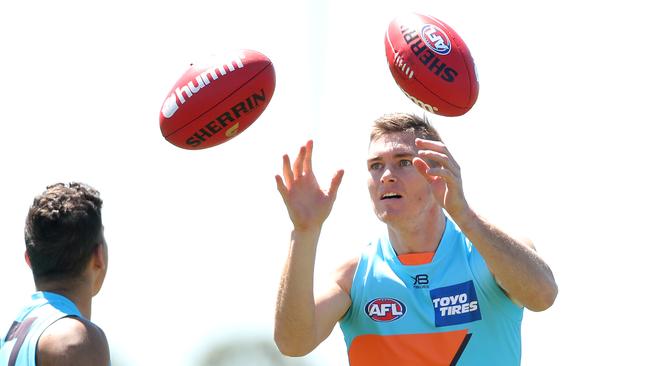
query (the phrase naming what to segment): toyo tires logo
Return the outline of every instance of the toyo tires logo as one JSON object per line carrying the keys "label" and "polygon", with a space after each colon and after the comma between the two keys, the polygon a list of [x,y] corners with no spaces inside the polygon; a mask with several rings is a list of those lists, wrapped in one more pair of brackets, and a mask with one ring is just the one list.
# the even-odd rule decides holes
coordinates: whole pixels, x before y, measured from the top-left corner
{"label": "toyo tires logo", "polygon": [[366,314],[373,320],[377,322],[388,322],[396,320],[402,317],[406,312],[406,306],[399,300],[391,298],[379,298],[372,300],[366,304],[365,309]]}
{"label": "toyo tires logo", "polygon": [[451,51],[451,43],[450,39],[447,35],[442,29],[435,25],[431,24],[425,24],[421,30],[420,35],[429,49],[436,53],[440,55],[448,55]]}

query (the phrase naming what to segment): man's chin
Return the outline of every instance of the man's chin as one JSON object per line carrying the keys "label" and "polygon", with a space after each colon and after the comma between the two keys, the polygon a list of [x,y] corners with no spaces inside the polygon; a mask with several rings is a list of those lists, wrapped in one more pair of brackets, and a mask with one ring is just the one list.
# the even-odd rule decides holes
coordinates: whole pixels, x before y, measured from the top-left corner
{"label": "man's chin", "polygon": [[386,210],[384,210],[380,212],[376,212],[376,215],[379,220],[386,224],[390,224],[392,223],[400,217],[397,213]]}

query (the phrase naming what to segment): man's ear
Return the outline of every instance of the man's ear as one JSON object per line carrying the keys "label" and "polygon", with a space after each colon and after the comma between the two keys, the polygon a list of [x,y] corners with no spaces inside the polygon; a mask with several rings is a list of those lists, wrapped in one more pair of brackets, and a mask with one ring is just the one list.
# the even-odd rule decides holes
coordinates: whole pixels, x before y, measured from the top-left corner
{"label": "man's ear", "polygon": [[28,254],[27,251],[25,251],[24,256],[25,261],[31,270],[31,262]]}
{"label": "man's ear", "polygon": [[94,267],[100,269],[105,269],[107,265],[107,258],[106,253],[105,243],[99,243],[95,248],[93,254],[93,260],[92,262]]}

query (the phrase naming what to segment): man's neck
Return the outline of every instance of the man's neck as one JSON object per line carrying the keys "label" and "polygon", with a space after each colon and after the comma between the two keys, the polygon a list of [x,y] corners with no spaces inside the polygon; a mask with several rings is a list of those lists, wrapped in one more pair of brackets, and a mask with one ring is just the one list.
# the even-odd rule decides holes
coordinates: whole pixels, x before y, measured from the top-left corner
{"label": "man's neck", "polygon": [[57,281],[50,281],[46,282],[40,282],[36,284],[36,290],[54,293],[65,297],[74,303],[84,317],[90,320],[91,316],[92,298],[92,291],[90,287],[82,281],[69,282]]}
{"label": "man's neck", "polygon": [[432,252],[436,252],[440,243],[445,227],[446,218],[441,208],[432,214],[427,215],[424,219],[414,222],[409,222],[402,225],[388,225],[389,238],[394,249],[398,255],[410,253]]}

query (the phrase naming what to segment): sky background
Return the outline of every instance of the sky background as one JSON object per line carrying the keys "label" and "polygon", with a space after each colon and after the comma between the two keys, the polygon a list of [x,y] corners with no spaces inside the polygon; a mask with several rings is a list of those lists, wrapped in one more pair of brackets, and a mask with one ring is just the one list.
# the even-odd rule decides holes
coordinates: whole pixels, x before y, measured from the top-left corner
{"label": "sky background", "polygon": [[[320,181],[327,183],[337,168],[347,170],[335,206],[323,230],[317,256],[316,282],[323,284],[341,260],[357,253],[381,225],[374,216],[366,187],[366,152],[370,123],[384,112],[423,112],[401,93],[389,73],[382,39],[390,20],[403,13],[418,12],[435,16],[455,29],[470,48],[479,73],[480,93],[473,110],[458,118],[429,116],[461,166],[466,197],[475,209],[511,233],[528,235],[553,269],[560,291],[554,307],[542,313],[525,312],[522,331],[523,365],[634,364],[647,358],[648,302],[648,185],[648,90],[650,80],[647,15],[636,1],[396,1],[132,1],[91,2],[61,1],[3,2],[0,6],[0,103],[3,132],[0,138],[0,316],[6,328],[33,291],[31,273],[23,260],[23,220],[34,196],[56,181],[83,181],[99,189],[105,202],[103,214],[110,255],[109,271],[103,290],[94,300],[92,319],[107,333],[114,359],[122,365],[196,365],[208,348],[233,337],[255,337],[271,341],[276,290],[287,250],[291,225],[274,183],[284,152],[293,158],[307,138],[315,141],[314,168]],[[274,62],[277,81],[275,93],[266,111],[250,128],[226,144],[202,151],[185,151],[166,142],[159,132],[158,115],[163,100],[190,62],[208,54],[244,48],[259,50]],[[313,365],[346,365],[343,336],[337,326],[330,338],[303,360]]]}

